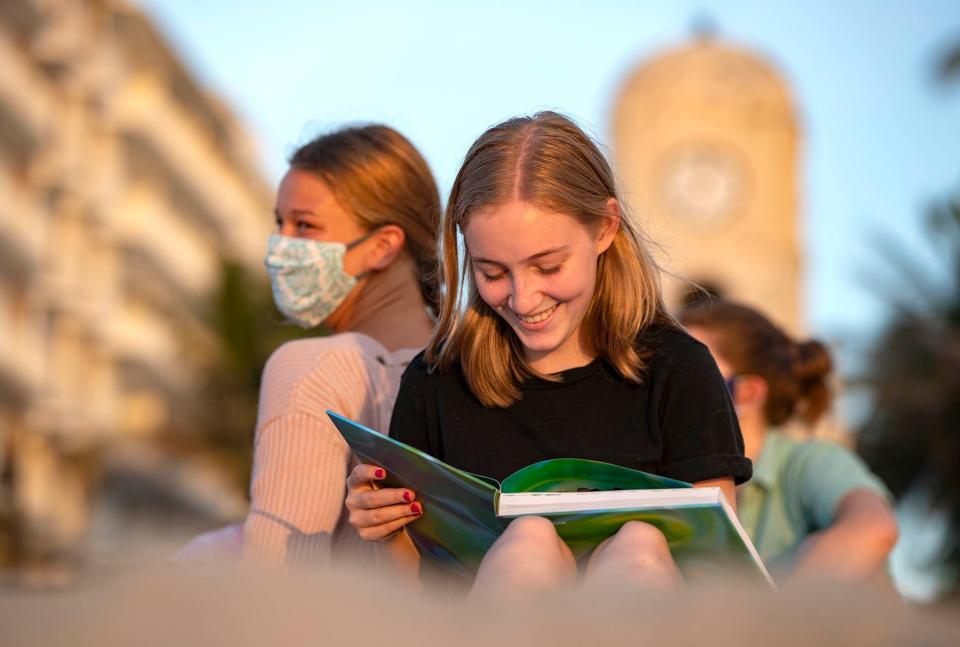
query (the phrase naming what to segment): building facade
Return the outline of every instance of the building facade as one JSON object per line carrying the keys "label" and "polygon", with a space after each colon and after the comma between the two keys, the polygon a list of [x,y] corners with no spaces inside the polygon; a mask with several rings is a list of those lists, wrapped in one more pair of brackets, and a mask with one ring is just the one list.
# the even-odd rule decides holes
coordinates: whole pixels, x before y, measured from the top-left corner
{"label": "building facade", "polygon": [[260,266],[272,205],[271,191],[260,174],[251,142],[234,115],[199,83],[146,16],[123,0],[23,0],[0,3],[0,456],[0,534],[7,557],[16,551],[38,558],[75,546],[90,525],[90,490],[97,481],[103,447],[148,447],[167,429],[191,425],[200,367],[216,349],[203,310],[218,281],[221,260],[232,259],[252,268]]}

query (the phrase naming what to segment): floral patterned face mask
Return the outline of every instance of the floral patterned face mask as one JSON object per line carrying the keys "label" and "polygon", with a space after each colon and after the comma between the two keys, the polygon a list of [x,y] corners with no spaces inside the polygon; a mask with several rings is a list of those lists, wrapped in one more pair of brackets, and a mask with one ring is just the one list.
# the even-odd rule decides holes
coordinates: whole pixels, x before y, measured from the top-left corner
{"label": "floral patterned face mask", "polygon": [[289,237],[274,234],[269,237],[265,265],[271,279],[273,298],[278,309],[295,324],[303,328],[309,328],[319,325],[343,302],[357,284],[358,278],[345,273],[343,260],[346,252],[374,234],[374,230],[347,244],[335,242]]}

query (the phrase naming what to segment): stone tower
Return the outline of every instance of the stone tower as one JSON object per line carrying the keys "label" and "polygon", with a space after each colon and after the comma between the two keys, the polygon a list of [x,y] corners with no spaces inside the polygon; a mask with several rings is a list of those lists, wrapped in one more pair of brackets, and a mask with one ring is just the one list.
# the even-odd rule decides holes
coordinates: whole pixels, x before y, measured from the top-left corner
{"label": "stone tower", "polygon": [[615,102],[611,134],[614,156],[630,211],[659,247],[658,259],[673,276],[664,282],[669,305],[674,308],[690,295],[690,281],[760,308],[778,323],[795,333],[802,327],[800,231],[798,217],[798,127],[792,101],[783,79],[767,61],[748,51],[704,37],[641,64],[627,77]]}

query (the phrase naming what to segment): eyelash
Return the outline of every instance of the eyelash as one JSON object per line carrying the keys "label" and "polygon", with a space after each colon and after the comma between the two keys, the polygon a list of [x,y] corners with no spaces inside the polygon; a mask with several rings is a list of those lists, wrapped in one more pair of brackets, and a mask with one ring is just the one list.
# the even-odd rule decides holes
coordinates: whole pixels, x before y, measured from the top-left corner
{"label": "eyelash", "polygon": [[[539,274],[546,276],[558,273],[563,268],[562,264],[549,268],[536,268]],[[484,280],[491,283],[503,279],[506,273],[502,273],[495,275],[489,275],[485,273],[481,273]]]}
{"label": "eyelash", "polygon": [[[295,224],[298,231],[307,230],[314,230],[319,229],[317,226],[305,221],[299,221]],[[277,218],[275,221],[275,225],[277,229],[281,229],[283,224],[281,219]]]}

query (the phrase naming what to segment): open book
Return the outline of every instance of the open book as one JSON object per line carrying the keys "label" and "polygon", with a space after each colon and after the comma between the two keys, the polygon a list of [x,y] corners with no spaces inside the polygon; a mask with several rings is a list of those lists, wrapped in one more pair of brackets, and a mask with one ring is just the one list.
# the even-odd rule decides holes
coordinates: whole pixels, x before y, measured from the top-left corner
{"label": "open book", "polygon": [[381,466],[388,472],[381,486],[412,489],[423,506],[423,515],[405,527],[422,557],[444,570],[466,577],[473,577],[484,555],[514,516],[533,514],[548,517],[578,559],[613,534],[627,521],[640,520],[656,526],[665,535],[677,565],[686,578],[741,572],[761,578],[773,586],[773,582],[752,543],[719,488],[697,488],[680,481],[598,461],[578,459],[553,459],[530,465],[508,476],[503,482],[459,470],[423,452],[330,411],[326,411],[360,462]]}

